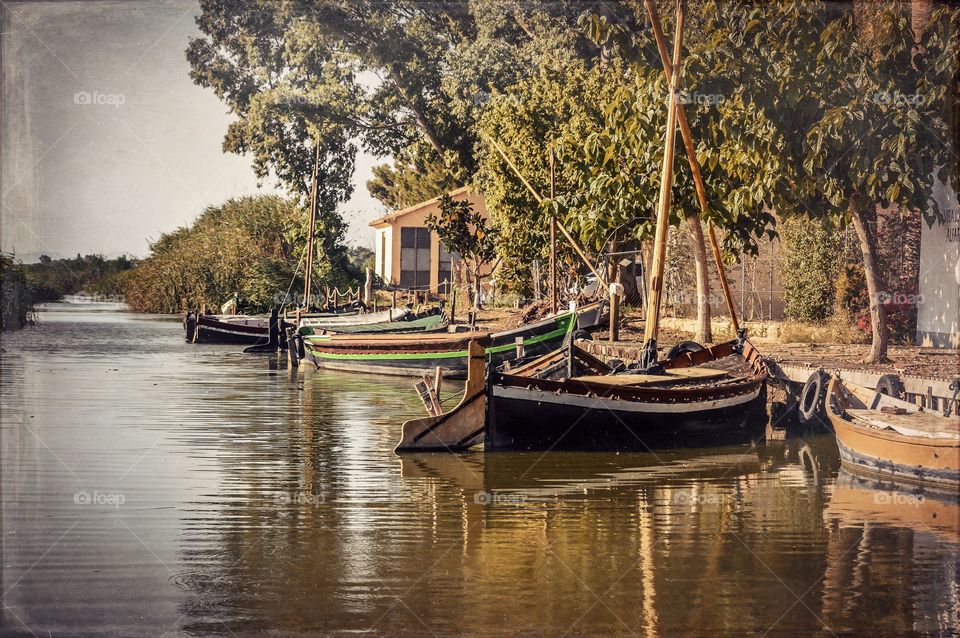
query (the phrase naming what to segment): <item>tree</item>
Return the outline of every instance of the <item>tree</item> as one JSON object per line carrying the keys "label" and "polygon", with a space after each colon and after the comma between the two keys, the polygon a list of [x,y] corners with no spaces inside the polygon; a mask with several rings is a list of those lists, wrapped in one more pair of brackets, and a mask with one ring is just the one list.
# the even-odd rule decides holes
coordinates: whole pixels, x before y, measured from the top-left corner
{"label": "tree", "polygon": [[497,241],[499,235],[496,229],[486,225],[485,221],[468,200],[453,200],[447,193],[440,197],[439,214],[431,214],[426,220],[426,227],[436,233],[447,250],[458,255],[467,268],[474,287],[472,295],[474,308],[479,309],[481,304],[481,287],[482,273],[485,266],[489,267],[491,271],[496,267]]}
{"label": "tree", "polygon": [[417,141],[394,157],[392,163],[375,166],[373,170],[374,178],[366,182],[369,193],[391,210],[398,210],[427,200],[454,189],[457,183],[449,171],[426,144]]}
{"label": "tree", "polygon": [[[572,223],[603,229],[629,224],[637,240],[652,236],[663,154],[667,85],[652,34],[609,22],[599,15],[583,19],[584,27],[593,39],[623,70],[615,92],[603,104],[603,124],[583,141],[573,139],[561,154],[565,171],[572,174],[575,187],[563,200]],[[681,92],[710,206],[706,219],[725,231],[724,245],[728,255],[756,254],[760,238],[773,235],[775,219],[771,213],[779,186],[786,178],[778,153],[782,142],[769,119],[745,97],[735,78],[716,73],[709,60],[717,46],[733,46],[711,40],[695,30],[684,51]],[[678,152],[670,223],[687,225],[696,273],[699,340],[711,340],[708,267],[701,223],[701,211],[690,167]]]}
{"label": "tree", "polygon": [[[796,190],[812,217],[846,219],[855,229],[863,255],[864,272],[870,299],[872,342],[867,362],[884,362],[887,354],[887,320],[883,301],[874,223],[878,206],[902,211],[931,210],[934,217],[942,216],[932,195],[935,180],[958,187],[948,119],[960,45],[957,9],[935,11],[921,40],[916,43],[904,7],[896,1],[848,6],[820,4],[784,5],[790,13],[755,23],[751,9],[738,14],[745,19],[743,41],[751,43],[737,60],[767,75],[754,84],[758,102],[763,91],[778,88],[785,93],[781,104],[768,104],[766,109],[790,145],[790,155],[796,162]],[[923,64],[912,63],[915,43],[923,50]]]}

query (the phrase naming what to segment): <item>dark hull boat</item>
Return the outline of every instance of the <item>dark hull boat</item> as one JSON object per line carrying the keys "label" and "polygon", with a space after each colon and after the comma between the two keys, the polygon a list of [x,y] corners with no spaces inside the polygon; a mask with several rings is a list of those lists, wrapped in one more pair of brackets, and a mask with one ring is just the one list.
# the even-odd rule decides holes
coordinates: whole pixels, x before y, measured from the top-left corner
{"label": "dark hull boat", "polygon": [[192,318],[188,316],[185,322],[187,336],[187,340],[193,343],[220,344],[237,344],[250,345],[268,342],[270,317],[246,316],[198,315]]}
{"label": "dark hull boat", "polygon": [[[191,343],[256,345],[267,344],[272,341],[270,331],[271,315],[224,315],[204,314],[189,312],[183,322],[186,340]],[[361,304],[351,304],[325,312],[303,315],[319,322],[328,319],[332,322],[342,321],[349,317],[355,317],[350,323],[359,323],[362,309]],[[279,338],[287,327],[294,328],[294,324],[288,321],[279,322],[276,341],[283,341]]]}
{"label": "dark hull boat", "polygon": [[488,381],[486,448],[493,449],[646,449],[746,442],[763,434],[764,387],[768,372],[761,356],[749,341],[732,341],[691,353],[685,353],[658,362],[662,369],[652,374],[626,371],[615,373],[609,366],[573,345],[515,369],[492,372]]}
{"label": "dark hull boat", "polygon": [[445,377],[462,378],[466,377],[469,341],[481,342],[492,366],[516,357],[518,339],[522,339],[524,352],[528,355],[540,355],[556,349],[565,339],[579,328],[594,327],[589,324],[605,317],[596,304],[584,307],[580,312],[568,312],[514,329],[496,333],[472,332],[429,334],[340,334],[304,337],[306,358],[319,368],[375,373],[400,376],[419,376],[440,366]]}

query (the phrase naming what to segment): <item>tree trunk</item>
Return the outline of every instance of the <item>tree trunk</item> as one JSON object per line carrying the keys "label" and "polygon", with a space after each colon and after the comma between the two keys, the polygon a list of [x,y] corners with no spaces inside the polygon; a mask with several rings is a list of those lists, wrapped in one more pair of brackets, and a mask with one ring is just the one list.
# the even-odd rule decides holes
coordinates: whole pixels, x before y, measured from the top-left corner
{"label": "tree trunk", "polygon": [[877,251],[875,239],[867,223],[867,216],[857,199],[853,198],[850,202],[849,208],[854,228],[857,234],[863,256],[864,272],[868,290],[872,333],[872,340],[870,352],[864,363],[880,363],[887,362],[887,350],[888,342],[886,313],[881,297]]}
{"label": "tree trunk", "polygon": [[446,165],[446,161],[444,149],[440,143],[433,129],[419,105],[411,98],[406,89],[399,74],[394,65],[388,65],[388,73],[396,85],[406,105],[413,113],[417,123],[431,145],[438,154],[442,162]]}
{"label": "tree trunk", "polygon": [[697,296],[697,328],[695,340],[700,343],[709,343],[713,341],[711,324],[710,291],[706,249],[702,227],[698,215],[694,214],[686,217],[692,246],[695,265]]}
{"label": "tree trunk", "polygon": [[473,271],[474,300],[474,310],[482,310],[481,297],[482,290],[481,285],[481,278],[479,274],[479,267]]}

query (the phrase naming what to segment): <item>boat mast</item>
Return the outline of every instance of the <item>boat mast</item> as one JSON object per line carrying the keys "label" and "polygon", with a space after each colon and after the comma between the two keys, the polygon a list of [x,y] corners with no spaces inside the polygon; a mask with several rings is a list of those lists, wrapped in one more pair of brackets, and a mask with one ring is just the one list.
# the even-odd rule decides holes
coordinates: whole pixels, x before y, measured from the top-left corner
{"label": "boat mast", "polygon": [[657,338],[663,287],[663,276],[671,197],[674,151],[677,123],[678,89],[681,60],[682,33],[685,14],[685,0],[677,0],[676,21],[672,71],[668,82],[669,98],[665,138],[665,145],[653,259],[649,283],[650,291],[648,298],[647,317],[645,327],[645,341],[640,363],[644,367],[655,365],[657,358]]}
{"label": "boat mast", "polygon": [[312,171],[310,208],[310,213],[305,273],[304,296],[304,308],[309,313],[310,307],[313,269],[314,243],[318,202],[318,181],[320,150],[319,142],[315,148],[315,159]]}
{"label": "boat mast", "polygon": [[[677,105],[677,118],[694,182],[699,203],[702,213],[701,218],[708,217],[709,207],[699,161],[697,157],[690,127],[682,104]],[[740,328],[737,313],[734,306],[713,222],[707,220],[708,234],[721,286],[734,330],[739,333]],[[663,65],[664,73],[668,82],[673,70],[670,54],[656,9],[651,0],[644,0],[645,7],[650,20],[658,49]]]}

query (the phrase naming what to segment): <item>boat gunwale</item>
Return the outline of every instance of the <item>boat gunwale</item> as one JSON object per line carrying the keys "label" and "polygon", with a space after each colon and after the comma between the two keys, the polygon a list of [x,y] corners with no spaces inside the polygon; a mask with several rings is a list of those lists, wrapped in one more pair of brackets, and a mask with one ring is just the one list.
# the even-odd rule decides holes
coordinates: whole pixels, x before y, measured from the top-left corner
{"label": "boat gunwale", "polygon": [[[599,398],[619,400],[627,402],[643,402],[688,404],[725,399],[753,392],[767,380],[768,372],[762,357],[753,345],[746,341],[741,355],[752,368],[753,376],[734,380],[724,385],[708,384],[695,387],[644,386],[612,385],[577,380],[577,377],[561,380],[542,379],[505,372],[498,373],[492,383],[496,385],[557,393],[566,393],[574,395],[592,395]],[[697,366],[737,353],[735,346],[738,341],[730,341],[712,346],[696,353],[687,353],[672,360],[663,360],[660,364],[668,369]]]}

